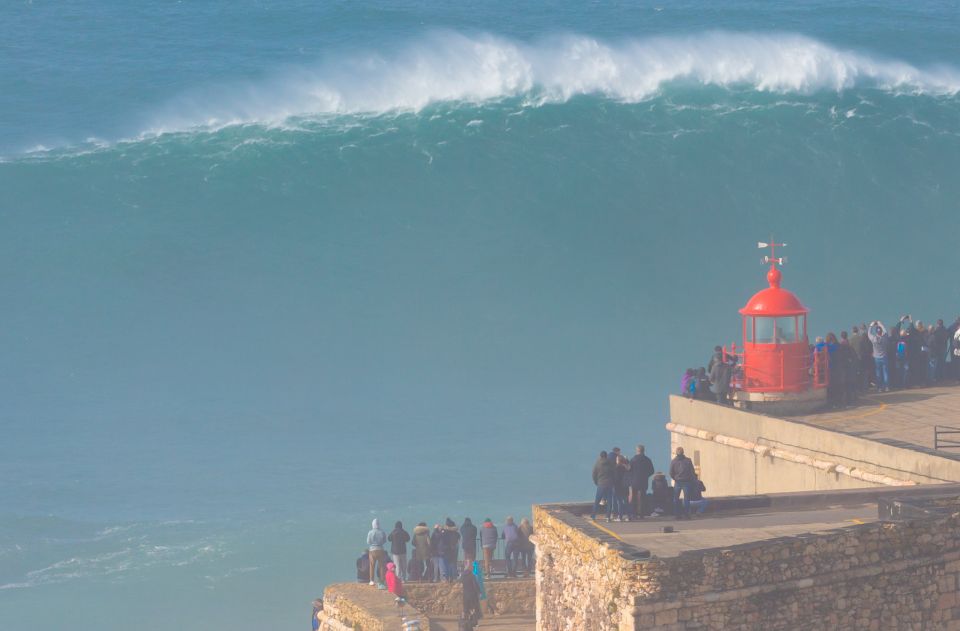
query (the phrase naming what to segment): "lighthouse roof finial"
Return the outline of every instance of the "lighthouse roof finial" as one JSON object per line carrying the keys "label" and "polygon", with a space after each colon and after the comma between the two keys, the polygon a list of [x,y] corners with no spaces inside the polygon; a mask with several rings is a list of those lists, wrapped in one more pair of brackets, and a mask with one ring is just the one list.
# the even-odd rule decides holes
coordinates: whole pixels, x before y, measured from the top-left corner
{"label": "lighthouse roof finial", "polygon": [[776,265],[784,265],[786,262],[786,257],[776,257],[776,247],[786,247],[787,243],[776,243],[772,236],[769,242],[758,242],[758,249],[770,248],[770,255],[765,255],[762,259],[763,264],[770,264],[770,269],[767,274],[767,279],[771,287],[779,288],[782,274]]}

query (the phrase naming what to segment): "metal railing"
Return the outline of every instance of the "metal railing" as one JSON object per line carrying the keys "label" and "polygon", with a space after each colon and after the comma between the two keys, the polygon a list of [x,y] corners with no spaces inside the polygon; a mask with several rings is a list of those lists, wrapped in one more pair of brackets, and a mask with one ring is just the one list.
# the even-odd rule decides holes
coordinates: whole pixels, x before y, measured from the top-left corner
{"label": "metal railing", "polygon": [[944,438],[944,436],[950,437],[960,435],[960,428],[948,426],[934,425],[934,450],[947,449],[955,449],[960,448],[960,440],[953,438]]}
{"label": "metal railing", "polygon": [[725,360],[730,357],[735,358],[736,363],[732,372],[730,387],[731,391],[764,391],[784,388],[791,389],[810,387],[815,389],[826,388],[829,382],[829,357],[827,349],[815,350],[804,357],[799,365],[795,364],[791,372],[796,375],[796,368],[807,374],[807,382],[787,383],[785,353],[783,349],[762,351],[765,355],[777,354],[776,373],[771,373],[769,360],[756,363],[745,362],[745,353],[735,345],[723,350]]}

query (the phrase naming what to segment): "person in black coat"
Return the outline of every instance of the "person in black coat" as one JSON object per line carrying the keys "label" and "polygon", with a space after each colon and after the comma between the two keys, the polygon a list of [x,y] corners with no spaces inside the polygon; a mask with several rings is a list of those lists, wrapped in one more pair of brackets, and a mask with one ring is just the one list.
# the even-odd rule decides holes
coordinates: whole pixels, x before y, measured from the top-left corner
{"label": "person in black coat", "polygon": [[444,546],[444,557],[446,568],[445,577],[452,582],[457,576],[457,562],[459,554],[460,542],[460,535],[457,527],[454,521],[450,518],[446,518],[443,530]]}
{"label": "person in black coat", "polygon": [[472,568],[472,564],[476,560],[477,552],[477,529],[469,517],[466,517],[460,528],[461,545],[464,556],[464,566],[467,568]]}
{"label": "person in black coat", "polygon": [[462,573],[460,578],[462,586],[463,600],[463,615],[464,629],[473,630],[482,616],[480,601],[480,590],[475,577],[469,569]]}
{"label": "person in black coat", "polygon": [[630,519],[643,518],[647,512],[646,497],[649,479],[654,474],[654,469],[651,459],[645,455],[645,446],[639,443],[636,447],[636,454],[630,461],[629,479],[630,491],[629,499],[630,505]]}
{"label": "person in black coat", "polygon": [[443,532],[439,524],[436,523],[430,537],[430,554],[432,563],[431,566],[432,574],[430,578],[431,582],[438,582],[447,576],[445,557],[445,544]]}

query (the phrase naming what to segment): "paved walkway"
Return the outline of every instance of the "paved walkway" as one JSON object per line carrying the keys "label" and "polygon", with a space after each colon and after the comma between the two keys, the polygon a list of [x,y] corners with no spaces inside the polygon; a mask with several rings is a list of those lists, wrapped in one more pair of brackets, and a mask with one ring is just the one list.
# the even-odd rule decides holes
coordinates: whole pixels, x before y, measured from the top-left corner
{"label": "paved walkway", "polygon": [[[649,518],[634,522],[595,522],[596,526],[626,543],[646,549],[657,557],[674,557],[685,551],[722,547],[787,536],[819,532],[878,520],[877,503],[852,506],[841,506],[799,510],[753,511],[711,515],[680,521],[671,518]],[[675,533],[660,532],[664,526],[673,526]],[[592,523],[587,516],[584,521]]]}
{"label": "paved walkway", "polygon": [[[488,616],[483,618],[476,629],[486,631],[535,631],[535,616]],[[449,617],[431,617],[431,630],[436,631],[458,631],[458,616]]]}
{"label": "paved walkway", "polygon": [[[934,445],[934,425],[942,425],[960,427],[960,386],[937,386],[861,396],[861,405],[847,409],[806,416],[801,419],[809,424],[870,439],[900,442],[932,449]],[[960,449],[950,449],[948,453],[960,454]],[[949,437],[960,441],[960,434]]]}

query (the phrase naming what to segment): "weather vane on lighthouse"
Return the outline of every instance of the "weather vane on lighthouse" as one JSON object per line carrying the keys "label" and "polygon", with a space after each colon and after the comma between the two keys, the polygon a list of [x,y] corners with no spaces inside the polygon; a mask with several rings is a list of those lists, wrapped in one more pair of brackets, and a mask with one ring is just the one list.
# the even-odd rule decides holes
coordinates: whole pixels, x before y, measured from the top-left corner
{"label": "weather vane on lighthouse", "polygon": [[784,265],[787,261],[786,257],[776,257],[776,247],[787,247],[786,243],[775,243],[771,235],[771,243],[762,242],[758,242],[758,249],[770,248],[770,255],[765,255],[762,260],[763,265],[768,263],[775,264]]}
{"label": "weather vane on lighthouse", "polygon": [[770,247],[770,255],[765,255],[762,259],[763,264],[770,264],[770,268],[767,274],[767,279],[771,287],[779,288],[782,275],[776,265],[783,266],[786,262],[786,257],[776,257],[776,249],[779,247],[786,247],[787,243],[776,243],[771,235],[771,240],[769,243],[763,242],[758,242],[758,248],[762,249]]}

